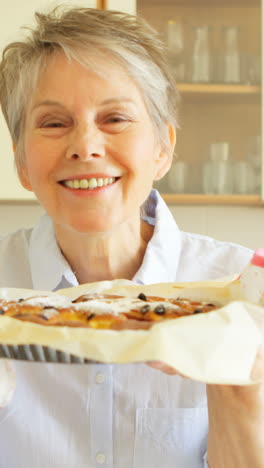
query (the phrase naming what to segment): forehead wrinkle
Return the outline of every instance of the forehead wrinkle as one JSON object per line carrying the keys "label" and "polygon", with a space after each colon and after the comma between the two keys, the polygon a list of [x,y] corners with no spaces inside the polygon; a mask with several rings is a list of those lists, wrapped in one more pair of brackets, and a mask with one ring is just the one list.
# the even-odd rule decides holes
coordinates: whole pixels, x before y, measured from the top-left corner
{"label": "forehead wrinkle", "polygon": [[53,100],[43,100],[45,101],[38,102],[33,106],[32,111],[40,107],[45,106],[56,106],[54,105],[65,108],[64,104],[59,101]]}
{"label": "forehead wrinkle", "polygon": [[[135,105],[135,101],[133,99],[124,97],[116,97],[114,98],[110,98],[103,101],[98,105],[100,106],[104,106],[112,104],[116,104],[129,103]],[[33,106],[32,111],[33,111],[43,106],[56,106],[61,107],[65,109],[66,107],[62,102],[54,100],[43,100],[45,101],[38,102]]]}

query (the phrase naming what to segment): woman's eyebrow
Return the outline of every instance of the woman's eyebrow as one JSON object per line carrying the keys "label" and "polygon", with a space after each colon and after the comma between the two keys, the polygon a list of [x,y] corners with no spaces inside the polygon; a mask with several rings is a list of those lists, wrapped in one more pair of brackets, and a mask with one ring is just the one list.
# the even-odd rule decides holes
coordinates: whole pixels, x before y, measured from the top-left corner
{"label": "woman's eyebrow", "polygon": [[54,107],[54,105],[65,108],[65,107],[61,102],[52,100],[43,100],[45,101],[38,102],[33,106],[32,110],[34,110],[39,107],[44,106],[53,105]]}

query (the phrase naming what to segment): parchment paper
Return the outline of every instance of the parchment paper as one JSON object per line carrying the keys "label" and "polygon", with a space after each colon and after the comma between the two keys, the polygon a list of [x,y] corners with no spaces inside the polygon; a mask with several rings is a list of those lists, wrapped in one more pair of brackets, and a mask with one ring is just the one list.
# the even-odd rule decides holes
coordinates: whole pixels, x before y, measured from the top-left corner
{"label": "parchment paper", "polygon": [[[135,284],[126,280],[119,280],[94,283],[58,291],[56,294],[74,298],[87,292],[104,292],[136,296],[140,293],[165,297],[179,297],[216,302],[222,306],[215,311],[171,320],[155,324],[150,330],[127,330],[119,331],[47,326],[24,322],[5,316],[0,316],[0,344],[27,344],[47,346],[78,356],[106,363],[145,362],[151,360],[162,361],[173,367],[185,376],[208,383],[215,383],[249,385],[262,380],[262,374],[252,372],[256,357],[261,348],[264,334],[264,308],[241,299],[239,282],[231,278],[216,281],[195,283],[166,283],[144,286]],[[49,292],[4,288],[0,289],[0,297],[8,300],[40,295],[54,295]]]}

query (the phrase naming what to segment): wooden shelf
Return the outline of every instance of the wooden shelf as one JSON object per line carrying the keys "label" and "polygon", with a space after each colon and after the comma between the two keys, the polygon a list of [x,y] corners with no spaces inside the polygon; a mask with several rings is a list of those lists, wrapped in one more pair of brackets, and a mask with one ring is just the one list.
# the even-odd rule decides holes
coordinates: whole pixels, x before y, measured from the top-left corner
{"label": "wooden shelf", "polygon": [[[261,0],[200,0],[199,3],[200,6],[204,6],[215,7],[219,6],[224,7],[239,7],[244,6],[249,7],[259,7],[260,9],[261,4]],[[164,0],[162,3],[162,0],[138,0],[137,3],[139,9],[143,7],[157,5],[165,7],[169,5],[177,6],[181,6],[196,7],[197,5],[197,0]]]}
{"label": "wooden shelf", "polygon": [[38,200],[31,198],[33,199],[18,198],[20,199],[6,199],[2,198],[1,200],[0,198],[0,205],[17,205],[36,206],[40,206],[40,204],[38,201]]}
{"label": "wooden shelf", "polygon": [[249,205],[264,205],[264,202],[259,195],[216,195],[194,194],[161,194],[166,203],[170,205],[174,204],[177,205],[240,205],[244,206]]}
{"label": "wooden shelf", "polygon": [[237,96],[259,96],[261,91],[260,86],[244,85],[218,84],[182,83],[178,83],[177,86],[178,89],[181,94],[189,96],[200,96],[202,97],[211,95],[214,96],[234,95]]}

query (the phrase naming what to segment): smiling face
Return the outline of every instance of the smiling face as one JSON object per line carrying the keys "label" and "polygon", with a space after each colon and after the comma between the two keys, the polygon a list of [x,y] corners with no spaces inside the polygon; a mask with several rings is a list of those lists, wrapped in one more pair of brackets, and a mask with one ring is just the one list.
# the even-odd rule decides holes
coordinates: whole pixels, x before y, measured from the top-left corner
{"label": "smiling face", "polygon": [[[80,232],[107,232],[129,219],[139,215],[139,209],[149,194],[153,181],[163,176],[171,165],[171,156],[163,151],[155,136],[154,128],[139,90],[132,79],[119,66],[106,68],[102,63],[103,77],[83,67],[77,62],[70,62],[61,54],[56,54],[50,61],[41,77],[36,91],[31,100],[26,116],[24,140],[25,162],[20,177],[25,188],[33,191],[53,220],[54,224]],[[173,151],[174,141],[174,131],[170,129],[171,146]]]}

